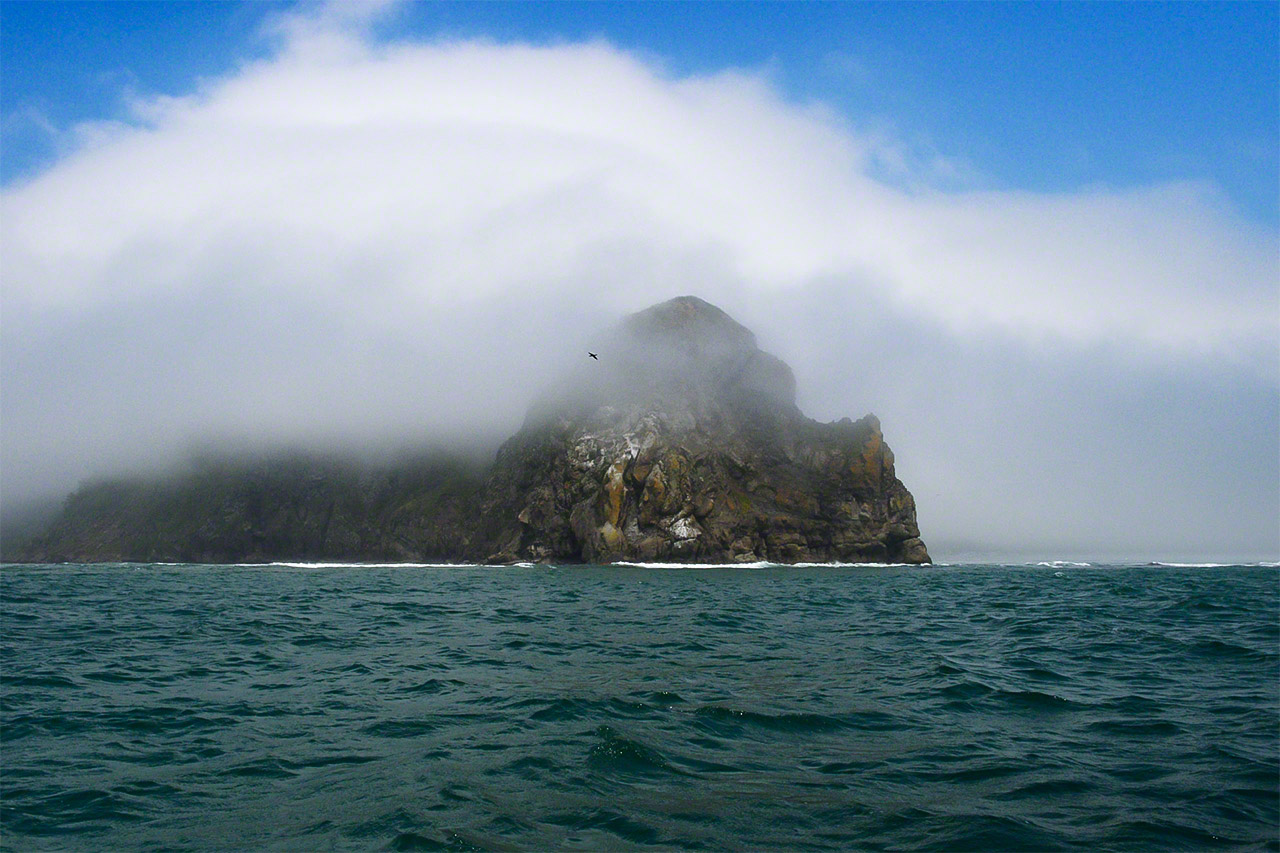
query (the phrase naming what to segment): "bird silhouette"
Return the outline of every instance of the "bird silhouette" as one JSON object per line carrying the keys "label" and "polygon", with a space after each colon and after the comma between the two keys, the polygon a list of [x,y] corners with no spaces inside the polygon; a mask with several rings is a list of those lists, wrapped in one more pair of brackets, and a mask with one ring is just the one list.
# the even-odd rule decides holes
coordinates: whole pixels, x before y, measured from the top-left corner
{"label": "bird silhouette", "polygon": [[588,351],[588,355],[591,359],[598,360],[598,357],[596,353]]}

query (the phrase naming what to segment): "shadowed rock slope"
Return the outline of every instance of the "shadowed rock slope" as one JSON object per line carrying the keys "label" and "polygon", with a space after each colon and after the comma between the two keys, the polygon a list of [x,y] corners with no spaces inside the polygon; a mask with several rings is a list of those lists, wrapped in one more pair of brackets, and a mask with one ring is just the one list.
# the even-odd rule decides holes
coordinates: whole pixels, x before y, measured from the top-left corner
{"label": "shadowed rock slope", "polygon": [[473,527],[479,492],[488,468],[467,457],[438,453],[377,468],[341,458],[302,454],[262,458],[212,457],[199,459],[182,471],[165,477],[121,478],[84,485],[67,499],[61,513],[42,537],[15,544],[3,542],[3,559],[47,562],[160,561],[226,563],[296,560],[453,561],[461,558],[459,549]]}
{"label": "shadowed rock slope", "polygon": [[759,349],[753,334],[717,308],[695,297],[680,297],[633,315],[601,337],[593,349],[600,355],[537,399],[520,431],[504,444],[487,470],[466,460],[437,455],[374,470],[338,460],[301,456],[272,460],[207,462],[173,478],[98,483],[74,493],[46,535],[14,550],[6,544],[4,558],[55,561],[114,560],[244,562],[289,559],[466,561],[495,563],[652,561],[697,562],[928,562],[911,495],[894,474],[894,461],[875,416],[824,424],[806,418],[795,405],[795,379],[788,365]]}

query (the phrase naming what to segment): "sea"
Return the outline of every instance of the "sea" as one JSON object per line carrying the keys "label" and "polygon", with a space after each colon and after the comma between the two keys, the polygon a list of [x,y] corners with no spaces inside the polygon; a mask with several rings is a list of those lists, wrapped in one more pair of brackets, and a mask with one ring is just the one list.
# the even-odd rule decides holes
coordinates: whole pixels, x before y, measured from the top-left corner
{"label": "sea", "polygon": [[782,567],[298,565],[6,565],[0,568],[0,846],[5,850],[413,850],[1280,850],[1280,572],[1275,565],[1101,565],[1079,564]]}

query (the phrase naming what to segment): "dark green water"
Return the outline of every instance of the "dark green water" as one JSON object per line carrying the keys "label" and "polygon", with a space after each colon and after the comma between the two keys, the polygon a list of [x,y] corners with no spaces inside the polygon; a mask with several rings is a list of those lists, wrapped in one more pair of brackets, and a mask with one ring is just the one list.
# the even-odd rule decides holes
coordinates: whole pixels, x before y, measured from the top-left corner
{"label": "dark green water", "polygon": [[998,567],[747,569],[109,566],[6,567],[0,573],[0,800],[3,849],[365,849],[382,850],[565,849],[1280,849],[1280,575],[1274,567]]}

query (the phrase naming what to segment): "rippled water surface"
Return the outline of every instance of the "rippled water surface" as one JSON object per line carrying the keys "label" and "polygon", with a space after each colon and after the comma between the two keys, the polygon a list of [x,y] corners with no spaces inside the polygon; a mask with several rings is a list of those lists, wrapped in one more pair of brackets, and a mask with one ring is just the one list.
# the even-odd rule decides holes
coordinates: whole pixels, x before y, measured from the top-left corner
{"label": "rippled water surface", "polygon": [[729,849],[1280,849],[1280,576],[1274,567],[992,567],[750,569],[112,566],[64,567],[4,567],[0,600],[0,806],[4,849]]}

